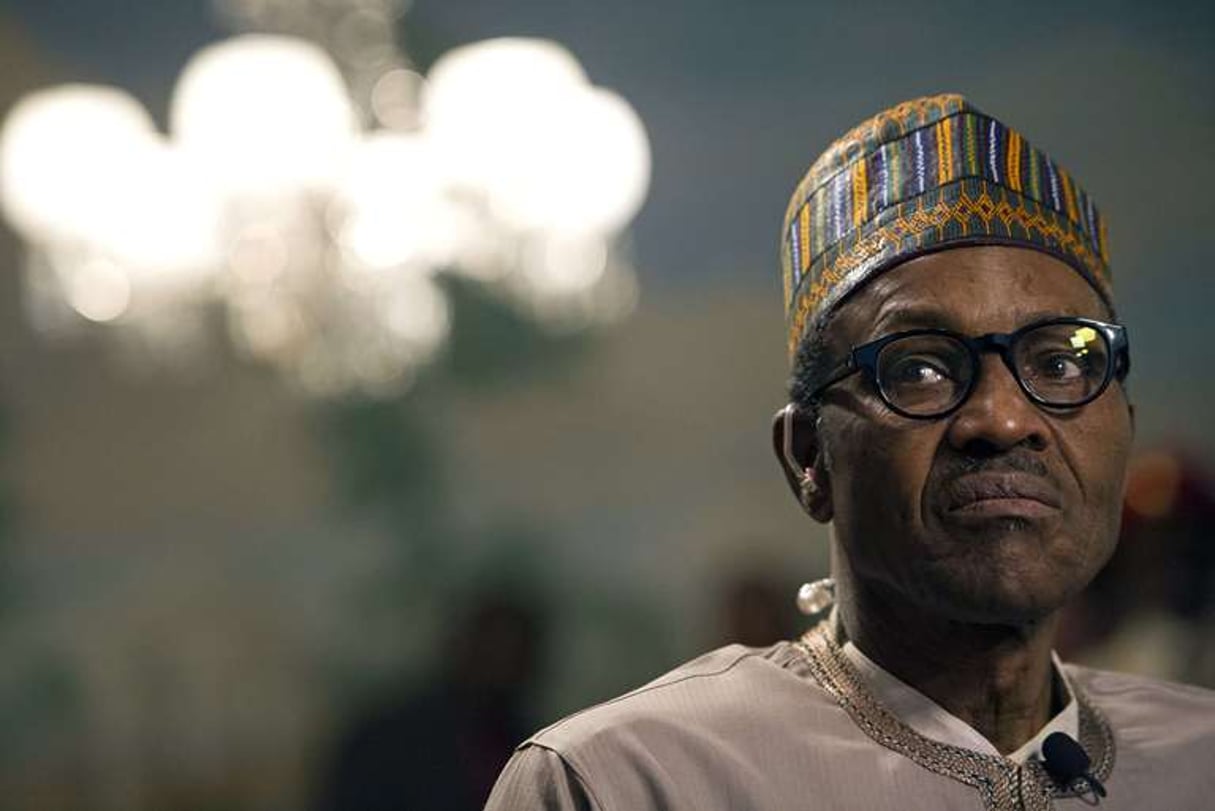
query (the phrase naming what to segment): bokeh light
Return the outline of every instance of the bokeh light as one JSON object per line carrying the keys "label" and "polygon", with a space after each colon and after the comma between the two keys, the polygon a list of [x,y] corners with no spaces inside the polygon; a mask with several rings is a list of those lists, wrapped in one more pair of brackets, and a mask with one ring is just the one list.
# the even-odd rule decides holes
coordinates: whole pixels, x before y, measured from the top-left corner
{"label": "bokeh light", "polygon": [[188,161],[181,151],[157,134],[148,139],[130,164],[123,183],[114,189],[104,210],[108,214],[99,220],[98,247],[126,264],[139,274],[141,283],[153,287],[188,285],[207,281],[215,272],[221,253],[220,230],[222,213],[220,202],[198,166]]}
{"label": "bokeh light", "polygon": [[445,177],[431,141],[423,135],[377,132],[363,139],[353,152],[339,186],[339,241],[355,264],[371,268],[384,268],[403,265],[431,268],[449,265],[455,261],[462,241],[475,238],[475,233],[461,232],[459,207],[446,196]]}
{"label": "bokeh light", "polygon": [[91,321],[106,322],[117,319],[126,312],[131,300],[131,284],[129,276],[119,265],[105,259],[95,259],[70,268],[66,286],[68,301],[78,313]]}
{"label": "bokeh light", "polygon": [[[176,320],[196,332],[211,304],[221,304],[232,345],[242,354],[290,372],[310,393],[385,392],[404,387],[441,347],[450,329],[447,300],[434,277],[446,271],[474,278],[547,327],[580,329],[622,318],[636,301],[636,279],[617,253],[622,233],[645,199],[650,171],[649,139],[637,114],[621,96],[592,84],[576,58],[556,42],[508,37],[466,45],[441,56],[426,78],[408,68],[404,58],[376,58],[349,74],[350,54],[297,38],[257,34],[240,36],[203,48],[186,64],[171,97],[168,135],[162,134],[138,100],[115,88],[71,84],[30,95],[8,116],[0,145],[0,184],[5,214],[31,246],[28,307],[40,324],[74,312],[90,322],[117,323],[142,336],[144,345],[183,346],[164,332]],[[343,36],[384,38],[364,17],[337,32]]]}
{"label": "bokeh light", "polygon": [[17,103],[8,116],[0,143],[0,202],[8,219],[21,231],[36,238],[50,240],[106,240],[113,195],[122,193],[128,179],[139,174],[138,164],[156,129],[148,113],[134,97],[117,88],[93,85],[72,84],[34,92]]}
{"label": "bokeh light", "polygon": [[1181,462],[1175,455],[1160,449],[1143,453],[1133,459],[1129,470],[1125,500],[1128,507],[1142,518],[1157,519],[1167,516],[1173,509],[1180,493],[1183,474]]}
{"label": "bokeh light", "polygon": [[402,68],[394,68],[380,75],[373,85],[370,96],[371,109],[377,121],[387,128],[399,130],[412,130],[420,124],[418,109],[425,82],[424,78],[417,72]]}
{"label": "bokeh light", "polygon": [[172,132],[183,148],[226,191],[235,194],[263,195],[323,185],[335,175],[354,134],[355,115],[340,73],[322,49],[301,40],[281,36],[245,35],[203,49],[188,62],[174,91],[170,115]]}
{"label": "bokeh light", "polygon": [[650,172],[648,142],[639,118],[628,104],[612,91],[592,88],[554,105],[545,118],[532,121],[518,136],[511,159],[500,163],[491,182],[494,203],[502,217],[522,229],[534,229],[572,234],[616,232],[635,216],[645,196]]}
{"label": "bokeh light", "polygon": [[617,94],[592,86],[575,58],[558,44],[540,39],[502,38],[453,49],[438,61],[429,75],[424,97],[424,122],[444,150],[455,181],[483,194],[499,218],[522,231],[539,230],[572,233],[601,233],[619,230],[637,213],[648,186],[650,159],[647,135],[636,112]]}
{"label": "bokeh light", "polygon": [[424,124],[456,159],[451,164],[463,171],[462,177],[474,185],[494,172],[496,160],[511,151],[520,135],[533,129],[553,114],[552,105],[582,92],[589,81],[576,59],[558,44],[543,40],[519,38],[499,38],[454,48],[443,55],[429,72],[423,98]]}

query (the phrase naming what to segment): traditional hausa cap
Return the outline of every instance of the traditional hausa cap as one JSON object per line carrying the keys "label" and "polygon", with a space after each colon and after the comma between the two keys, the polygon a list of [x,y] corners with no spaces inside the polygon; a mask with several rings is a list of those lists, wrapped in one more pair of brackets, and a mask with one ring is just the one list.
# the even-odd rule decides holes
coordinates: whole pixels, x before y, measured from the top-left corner
{"label": "traditional hausa cap", "polygon": [[867,280],[898,263],[927,252],[966,245],[997,244],[1027,247],[1047,252],[1075,268],[1108,303],[1111,297],[1105,229],[1094,203],[1065,170],[1012,129],[975,108],[958,94],[946,94],[904,102],[867,120],[835,142],[814,162],[792,195],[784,222],[781,251],[790,356],[809,328]]}

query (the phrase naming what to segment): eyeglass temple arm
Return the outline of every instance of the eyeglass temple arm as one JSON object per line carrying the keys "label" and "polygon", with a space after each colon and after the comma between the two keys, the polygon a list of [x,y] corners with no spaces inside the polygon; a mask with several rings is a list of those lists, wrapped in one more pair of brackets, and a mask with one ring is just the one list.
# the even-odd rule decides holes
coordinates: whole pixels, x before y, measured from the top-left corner
{"label": "eyeglass temple arm", "polygon": [[829,375],[827,380],[816,387],[808,399],[812,402],[817,401],[821,395],[826,389],[857,372],[860,368],[856,360],[855,354],[850,354],[847,359],[833,370]]}
{"label": "eyeglass temple arm", "polygon": [[[794,419],[798,407],[793,403],[787,403],[781,411],[783,423],[782,452],[786,463],[791,470],[797,471],[803,469],[803,465],[796,457],[793,450],[793,439]],[[816,401],[825,389],[844,379],[860,369],[854,358],[851,354],[844,362],[833,371],[827,381],[818,386],[812,393],[808,399],[812,402]]]}
{"label": "eyeglass temple arm", "polygon": [[797,460],[793,451],[793,436],[794,418],[797,408],[794,403],[788,403],[782,410],[783,427],[782,450],[785,462],[791,471],[803,471],[803,465]]}

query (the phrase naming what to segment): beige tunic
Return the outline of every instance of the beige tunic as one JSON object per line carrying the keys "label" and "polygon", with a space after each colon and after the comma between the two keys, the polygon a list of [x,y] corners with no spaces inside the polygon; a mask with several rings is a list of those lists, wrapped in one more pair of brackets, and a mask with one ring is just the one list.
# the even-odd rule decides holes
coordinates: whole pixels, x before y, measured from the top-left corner
{"label": "beige tunic", "polygon": [[[488,801],[487,811],[593,809],[597,811],[645,811],[665,809],[752,811],[930,809],[1087,809],[1094,795],[1056,786],[1034,759],[1022,766],[1004,758],[931,740],[910,729],[876,701],[851,663],[824,631],[817,629],[797,643],[783,642],[765,650],[732,646],[709,653],[628,694],[564,719],[524,742],[505,769]],[[1129,809],[1215,809],[1215,692],[1143,678],[1067,666],[1067,675],[1080,706],[1080,738],[1109,794],[1098,806],[1106,811]]]}

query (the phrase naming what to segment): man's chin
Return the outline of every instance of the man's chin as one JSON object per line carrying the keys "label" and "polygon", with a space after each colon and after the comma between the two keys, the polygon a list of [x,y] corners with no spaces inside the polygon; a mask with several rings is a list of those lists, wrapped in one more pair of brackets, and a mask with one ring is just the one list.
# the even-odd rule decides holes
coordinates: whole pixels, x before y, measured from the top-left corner
{"label": "man's chin", "polygon": [[986,605],[966,605],[956,604],[946,608],[948,617],[953,621],[960,624],[1010,628],[1010,629],[1035,627],[1043,623],[1060,610],[1062,606],[1033,605],[1010,603],[991,603]]}

